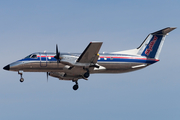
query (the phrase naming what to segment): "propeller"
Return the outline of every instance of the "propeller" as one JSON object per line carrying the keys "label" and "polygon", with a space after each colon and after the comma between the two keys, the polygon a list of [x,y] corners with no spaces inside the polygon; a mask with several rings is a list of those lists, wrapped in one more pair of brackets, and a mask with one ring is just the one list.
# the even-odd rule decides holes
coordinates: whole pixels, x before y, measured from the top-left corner
{"label": "propeller", "polygon": [[54,57],[57,61],[57,63],[60,63],[60,52],[58,50],[58,45],[56,43],[56,55]]}

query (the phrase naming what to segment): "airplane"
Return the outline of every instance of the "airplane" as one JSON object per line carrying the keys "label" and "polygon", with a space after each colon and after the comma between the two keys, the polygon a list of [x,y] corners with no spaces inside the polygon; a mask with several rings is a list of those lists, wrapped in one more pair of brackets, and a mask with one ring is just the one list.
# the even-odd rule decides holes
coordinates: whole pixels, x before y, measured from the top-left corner
{"label": "airplane", "polygon": [[143,42],[138,48],[122,51],[104,53],[98,53],[101,47],[103,42],[90,42],[86,49],[81,53],[83,54],[77,53],[60,53],[58,50],[58,45],[56,44],[56,53],[39,52],[33,53],[24,58],[10,64],[9,64],[2,69],[12,71],[17,71],[20,76],[20,82],[24,82],[24,78],[22,76],[23,72],[47,72],[47,81],[49,76],[59,78],[59,80],[69,80],[75,82],[75,85],[73,86],[73,90],[77,90],[79,88],[78,81],[80,79],[88,80],[89,74],[102,73],[122,73],[129,72],[141,69],[146,67],[159,61],[159,57],[166,35],[177,27],[168,27],[163,29],[149,34]]}

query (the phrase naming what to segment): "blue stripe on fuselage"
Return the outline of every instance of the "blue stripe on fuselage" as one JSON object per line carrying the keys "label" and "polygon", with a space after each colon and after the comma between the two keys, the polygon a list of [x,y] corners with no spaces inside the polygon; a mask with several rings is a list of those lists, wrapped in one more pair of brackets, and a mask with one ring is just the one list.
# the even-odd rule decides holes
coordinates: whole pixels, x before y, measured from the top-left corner
{"label": "blue stripe on fuselage", "polygon": [[39,60],[43,61],[47,61],[45,60],[50,61],[58,61],[54,58],[52,58],[50,59],[45,57],[41,57],[41,60],[40,57],[36,58],[25,58],[18,61],[41,61]]}
{"label": "blue stripe on fuselage", "polygon": [[[105,58],[101,57],[100,60],[96,61],[99,62],[109,63],[113,62],[111,63],[117,62],[115,63],[120,62],[118,63],[124,62],[139,63],[147,63],[152,64],[158,61],[159,60],[151,59],[146,59],[138,58],[140,59],[136,58],[133,59],[133,57],[131,58],[112,58],[114,57],[110,58]],[[40,57],[36,58],[27,58],[19,60],[20,61],[38,61],[36,62],[40,61]],[[45,57],[41,57],[41,61],[47,61],[45,60],[50,61],[58,61],[54,58],[52,58],[50,59]]]}

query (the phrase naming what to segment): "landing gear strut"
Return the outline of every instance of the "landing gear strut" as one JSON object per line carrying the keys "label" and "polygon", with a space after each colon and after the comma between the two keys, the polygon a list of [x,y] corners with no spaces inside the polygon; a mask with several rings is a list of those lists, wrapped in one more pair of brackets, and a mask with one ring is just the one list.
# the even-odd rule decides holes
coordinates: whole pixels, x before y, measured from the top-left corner
{"label": "landing gear strut", "polygon": [[23,82],[24,80],[24,78],[22,78],[22,73],[18,71],[18,75],[19,73],[21,77],[20,80],[20,82]]}
{"label": "landing gear strut", "polygon": [[72,81],[76,83],[73,87],[73,90],[77,90],[79,88],[77,80],[76,81]]}

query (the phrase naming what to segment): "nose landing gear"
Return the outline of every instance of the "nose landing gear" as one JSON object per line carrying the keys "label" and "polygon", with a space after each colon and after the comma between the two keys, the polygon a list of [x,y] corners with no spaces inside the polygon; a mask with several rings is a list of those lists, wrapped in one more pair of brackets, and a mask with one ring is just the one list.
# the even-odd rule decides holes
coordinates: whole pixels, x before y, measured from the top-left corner
{"label": "nose landing gear", "polygon": [[24,82],[24,78],[20,78],[20,82]]}
{"label": "nose landing gear", "polygon": [[20,82],[24,82],[24,78],[22,78],[22,73],[18,71],[18,74],[21,76],[20,81]]}

